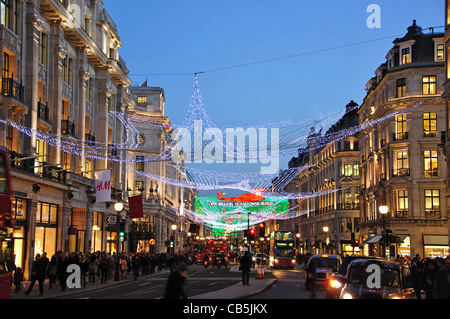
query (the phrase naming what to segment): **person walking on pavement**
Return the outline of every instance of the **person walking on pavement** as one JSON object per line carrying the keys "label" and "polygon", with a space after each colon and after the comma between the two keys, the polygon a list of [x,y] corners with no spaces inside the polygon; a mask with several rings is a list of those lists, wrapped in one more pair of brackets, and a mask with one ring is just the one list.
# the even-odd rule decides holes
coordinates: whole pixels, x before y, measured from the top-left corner
{"label": "person walking on pavement", "polygon": [[30,294],[36,282],[37,281],[38,281],[40,294],[38,296],[42,296],[44,292],[44,288],[45,272],[44,264],[39,253],[37,254],[36,255],[35,260],[32,265],[31,276],[31,282],[29,287],[25,294],[27,296]]}
{"label": "person walking on pavement", "polygon": [[175,271],[172,271],[167,282],[166,288],[164,296],[164,299],[188,299],[184,291],[183,287],[185,283],[186,279],[188,275],[188,268],[185,262],[181,262],[177,264]]}
{"label": "person walking on pavement", "polygon": [[19,267],[17,267],[14,272],[13,281],[14,281],[15,289],[15,293],[20,292],[20,288],[22,284],[23,280],[23,273],[21,268]]}
{"label": "person walking on pavement", "polygon": [[311,253],[307,253],[306,256],[306,286],[308,290],[309,288],[310,294],[310,299],[315,299],[316,297],[316,272],[317,266],[315,261],[310,257],[312,257]]}
{"label": "person walking on pavement", "polygon": [[61,287],[61,291],[64,292],[66,288],[67,270],[68,265],[69,265],[68,261],[66,257],[66,253],[61,251],[60,250],[58,257],[57,267],[58,271],[57,272],[59,276],[59,282]]}
{"label": "person walking on pavement", "polygon": [[250,270],[251,266],[251,260],[248,252],[247,250],[244,254],[244,255],[240,260],[240,266],[239,268],[242,272],[242,285],[249,285]]}
{"label": "person walking on pavement", "polygon": [[444,266],[436,273],[435,278],[433,295],[433,299],[450,299],[450,254],[444,261]]}

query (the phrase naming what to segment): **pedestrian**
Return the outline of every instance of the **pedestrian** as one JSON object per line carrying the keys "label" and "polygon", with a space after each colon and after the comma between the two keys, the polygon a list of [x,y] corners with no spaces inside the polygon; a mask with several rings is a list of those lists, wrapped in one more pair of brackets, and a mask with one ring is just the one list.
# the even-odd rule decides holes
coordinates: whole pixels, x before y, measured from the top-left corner
{"label": "pedestrian", "polygon": [[423,274],[422,279],[422,287],[425,292],[425,299],[433,299],[434,283],[434,278],[437,272],[437,264],[435,260],[428,260],[426,263]]}
{"label": "pedestrian", "polygon": [[83,285],[83,287],[86,287],[86,276],[88,275],[89,269],[89,261],[85,255],[81,253],[80,258],[80,263],[81,277],[81,281]]}
{"label": "pedestrian", "polygon": [[45,272],[44,264],[39,253],[36,256],[34,261],[32,265],[31,276],[31,281],[30,285],[28,289],[24,294],[28,296],[31,292],[36,282],[37,281],[38,281],[40,294],[38,296],[42,296],[44,292],[44,288]]}
{"label": "pedestrian", "polygon": [[316,263],[312,257],[311,253],[307,253],[306,256],[306,286],[308,291],[309,289],[310,293],[310,299],[315,299],[316,297],[316,273],[317,267]]}
{"label": "pedestrian", "polygon": [[415,293],[417,299],[421,299],[422,298],[421,293],[421,272],[418,265],[417,266],[417,261],[415,257],[411,262],[411,266],[410,268],[412,283]]}
{"label": "pedestrian", "polygon": [[96,276],[98,272],[97,257],[96,253],[95,252],[90,256],[89,265],[89,282],[90,282],[94,283],[96,280]]}
{"label": "pedestrian", "polygon": [[56,284],[57,270],[57,258],[55,253],[51,258],[49,263],[47,267],[47,273],[49,280],[49,289],[52,289],[53,285]]}
{"label": "pedestrian", "polygon": [[13,281],[14,281],[15,289],[15,293],[20,292],[20,289],[22,285],[23,279],[23,273],[21,268],[19,267],[17,267],[14,272]]}
{"label": "pedestrian", "polygon": [[251,260],[248,252],[247,250],[244,254],[244,255],[240,260],[240,265],[239,270],[243,271],[242,272],[242,285],[249,285],[249,279],[251,264]]}
{"label": "pedestrian", "polygon": [[450,254],[444,261],[444,266],[442,266],[440,270],[436,273],[434,284],[433,297],[433,299],[450,299]]}
{"label": "pedestrian", "polygon": [[175,271],[171,272],[171,273],[167,282],[166,288],[164,296],[164,299],[188,299],[184,291],[183,287],[185,283],[186,279],[188,275],[188,268],[185,262],[181,262],[176,266]]}
{"label": "pedestrian", "polygon": [[139,276],[140,264],[139,256],[136,254],[133,258],[132,263],[132,267],[134,280],[137,280],[138,276]]}
{"label": "pedestrian", "polygon": [[121,279],[124,280],[126,279],[126,275],[128,270],[127,262],[125,257],[122,257],[120,263],[121,275]]}
{"label": "pedestrian", "polygon": [[100,272],[101,279],[101,283],[106,283],[107,281],[108,275],[107,277],[108,263],[107,257],[105,252],[102,252],[101,257],[99,268]]}
{"label": "pedestrian", "polygon": [[59,277],[59,282],[61,287],[61,291],[64,292],[66,288],[67,270],[68,264],[69,266],[68,259],[65,252],[61,252],[58,256],[58,260],[57,273]]}

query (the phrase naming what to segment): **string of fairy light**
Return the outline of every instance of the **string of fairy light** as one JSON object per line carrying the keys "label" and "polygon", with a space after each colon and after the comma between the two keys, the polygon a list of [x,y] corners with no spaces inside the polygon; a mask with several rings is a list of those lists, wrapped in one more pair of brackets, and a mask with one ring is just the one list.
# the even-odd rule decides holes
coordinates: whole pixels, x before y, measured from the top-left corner
{"label": "string of fairy light", "polygon": [[[244,172],[238,173],[201,169],[174,164],[173,149],[177,147],[178,141],[169,139],[167,147],[158,154],[145,156],[139,161],[148,162],[158,162],[165,161],[171,166],[179,171],[181,178],[172,178],[133,169],[126,164],[126,168],[151,180],[179,187],[205,191],[231,189],[253,192],[257,188],[265,188],[264,196],[276,196],[288,200],[302,199],[325,195],[342,190],[338,188],[308,193],[290,192],[285,191],[285,186],[297,176],[304,169],[309,167],[290,168],[274,174],[262,174],[258,172]],[[147,127],[154,126],[167,129],[168,125],[155,120],[113,111],[109,112],[124,126],[125,137],[122,143],[109,143],[80,139],[67,135],[41,131],[0,118],[0,123],[11,126],[22,133],[45,143],[50,146],[71,154],[92,159],[129,163],[136,162],[136,158],[130,150],[135,150],[139,148],[139,137],[140,131],[136,128],[136,124]],[[282,121],[274,121],[245,127],[279,129],[280,133],[278,156],[282,157],[291,156],[297,156],[302,153],[321,148],[329,144],[367,129],[401,113],[410,111],[426,102],[422,101],[402,109],[391,112],[383,117],[376,119],[369,119],[359,125],[323,135],[316,133],[315,127],[324,128],[345,114],[341,111],[322,113],[313,117]],[[185,217],[193,221],[201,221],[205,224],[215,228],[221,228],[235,230],[244,229],[249,221],[247,215],[251,215],[252,224],[270,219],[286,219],[300,212],[294,208],[288,209],[278,212],[270,208],[249,214],[246,207],[240,206],[229,212],[218,209],[203,209],[199,211],[191,211],[184,209]],[[225,128],[217,127],[208,116],[201,96],[197,77],[195,77],[193,95],[183,124],[172,125],[172,129],[182,128],[193,132],[196,120],[201,120],[205,128],[216,128],[223,132]],[[272,155],[247,152],[244,160],[257,160],[266,159]],[[239,159],[238,148],[229,149],[226,144],[217,146],[226,150],[227,154]],[[109,155],[111,150],[122,151],[120,155],[114,156]],[[204,160],[208,159],[208,153],[203,153]],[[203,146],[209,141],[203,141]],[[346,113],[354,109],[347,109]]]}

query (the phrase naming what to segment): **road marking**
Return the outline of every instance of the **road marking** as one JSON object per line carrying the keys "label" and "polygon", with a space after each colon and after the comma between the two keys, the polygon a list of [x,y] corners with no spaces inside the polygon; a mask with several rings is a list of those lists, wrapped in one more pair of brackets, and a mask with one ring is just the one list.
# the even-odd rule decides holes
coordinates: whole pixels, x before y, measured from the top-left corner
{"label": "road marking", "polygon": [[207,285],[211,285],[209,286],[217,284],[219,282],[214,282],[210,283]]}

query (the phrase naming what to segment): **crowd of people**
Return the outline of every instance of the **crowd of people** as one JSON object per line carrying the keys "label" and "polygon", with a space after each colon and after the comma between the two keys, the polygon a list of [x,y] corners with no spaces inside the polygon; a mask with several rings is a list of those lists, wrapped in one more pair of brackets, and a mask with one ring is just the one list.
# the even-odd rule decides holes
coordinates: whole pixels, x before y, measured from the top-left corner
{"label": "crowd of people", "polygon": [[[53,289],[57,284],[63,292],[66,288],[67,272],[67,267],[72,264],[79,265],[81,272],[81,283],[84,288],[87,283],[93,283],[99,280],[101,283],[105,283],[109,280],[124,280],[131,276],[135,281],[140,276],[151,274],[166,269],[174,270],[177,264],[183,262],[187,265],[192,265],[195,261],[195,256],[189,252],[172,254],[168,253],[137,253],[111,254],[106,252],[78,253],[73,252],[69,254],[59,251],[48,259],[46,252],[36,255],[32,265],[30,279],[30,284],[25,291],[25,295],[29,295],[37,281],[39,288],[39,295],[44,295],[44,281],[48,279],[49,289]],[[14,284],[16,293],[20,292],[24,285],[24,274],[21,268],[12,266],[13,273],[12,284]]]}
{"label": "crowd of people", "polygon": [[440,257],[434,258],[427,258],[423,259],[418,255],[410,261],[406,260],[410,265],[411,274],[416,295],[418,299],[422,299],[422,293],[424,294],[425,299],[450,299],[450,255],[445,258]]}

